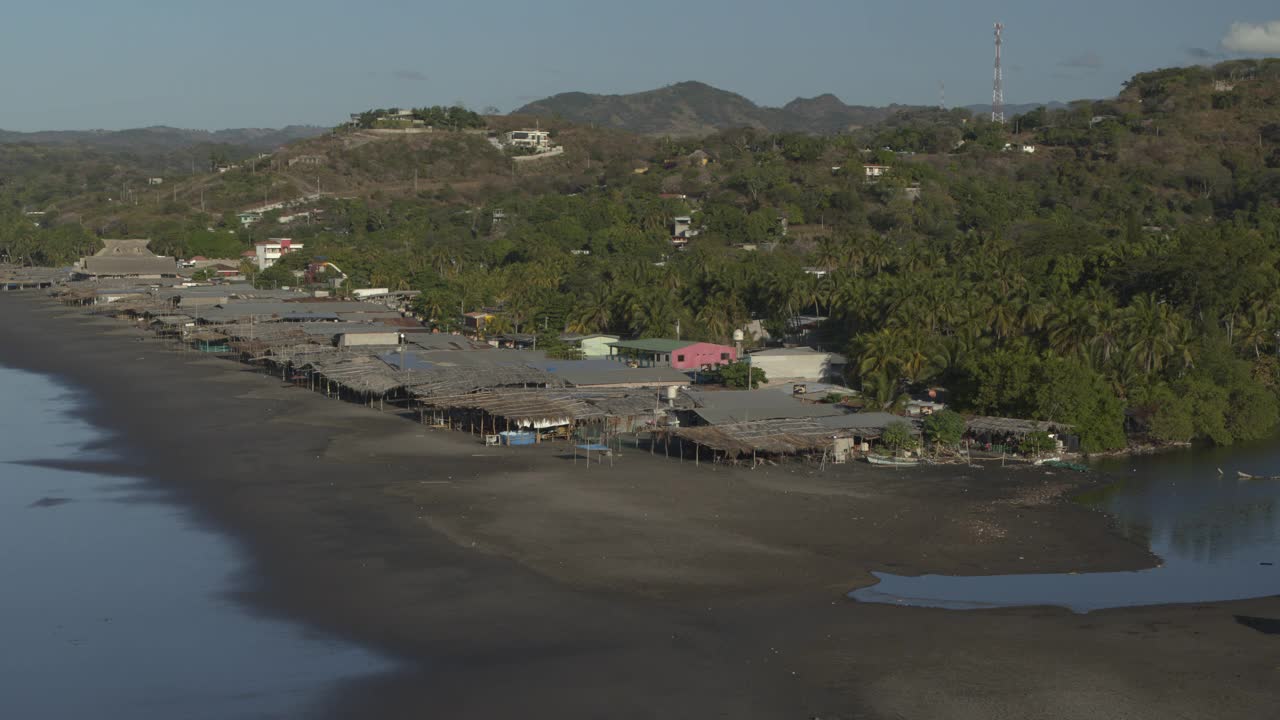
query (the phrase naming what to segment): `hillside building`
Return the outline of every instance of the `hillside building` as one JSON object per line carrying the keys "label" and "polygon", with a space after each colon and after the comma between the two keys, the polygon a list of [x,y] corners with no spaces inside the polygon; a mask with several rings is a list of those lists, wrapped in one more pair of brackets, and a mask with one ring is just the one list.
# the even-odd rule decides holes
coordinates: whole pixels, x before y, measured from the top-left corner
{"label": "hillside building", "polygon": [[281,257],[295,251],[303,249],[304,245],[300,243],[295,243],[289,238],[274,238],[257,242],[253,251],[253,260],[259,271],[263,271],[273,266]]}
{"label": "hillside building", "polygon": [[536,129],[525,129],[508,132],[502,135],[502,144],[507,146],[533,149],[540,152],[548,150],[553,146],[549,132]]}

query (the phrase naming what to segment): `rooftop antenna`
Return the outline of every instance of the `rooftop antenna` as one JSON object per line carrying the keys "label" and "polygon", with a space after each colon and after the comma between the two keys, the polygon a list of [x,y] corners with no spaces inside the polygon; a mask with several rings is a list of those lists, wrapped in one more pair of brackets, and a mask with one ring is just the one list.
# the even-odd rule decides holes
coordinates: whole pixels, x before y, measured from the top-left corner
{"label": "rooftop antenna", "polygon": [[1003,24],[998,22],[994,24],[995,47],[994,78],[992,102],[992,113],[991,118],[992,122],[1005,123],[1002,68],[1001,59]]}

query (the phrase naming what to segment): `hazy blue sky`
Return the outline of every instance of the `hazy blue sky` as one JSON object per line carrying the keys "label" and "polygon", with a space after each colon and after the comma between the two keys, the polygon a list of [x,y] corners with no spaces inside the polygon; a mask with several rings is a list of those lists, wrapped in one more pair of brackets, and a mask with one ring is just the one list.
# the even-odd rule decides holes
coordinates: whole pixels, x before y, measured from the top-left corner
{"label": "hazy blue sky", "polygon": [[352,112],[374,106],[415,106],[462,101],[476,110],[492,105],[506,112],[530,100],[563,91],[632,92],[690,79],[701,80],[771,106],[829,91],[856,104],[936,103],[939,82],[945,82],[948,105],[990,101],[993,21],[1006,23],[1006,102],[1112,96],[1126,78],[1141,70],[1209,61],[1217,57],[1280,53],[1280,4],[1273,0],[1081,0],[1057,3],[936,0],[651,0],[625,3],[606,0],[477,1],[369,0],[167,0],[46,0],[8,3],[0,23],[0,129],[118,128],[161,124],[200,128],[336,123]]}

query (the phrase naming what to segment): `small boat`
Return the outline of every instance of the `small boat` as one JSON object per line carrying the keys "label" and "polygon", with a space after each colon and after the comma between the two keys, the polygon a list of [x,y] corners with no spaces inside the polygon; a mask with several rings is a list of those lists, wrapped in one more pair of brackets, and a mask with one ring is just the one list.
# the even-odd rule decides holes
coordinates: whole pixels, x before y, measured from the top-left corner
{"label": "small boat", "polygon": [[1087,465],[1056,459],[1042,463],[1045,466],[1077,472],[1088,472],[1089,468]]}
{"label": "small boat", "polygon": [[921,464],[919,459],[911,458],[876,455],[866,455],[867,462],[873,465],[901,467],[915,467]]}
{"label": "small boat", "polygon": [[1239,479],[1257,479],[1260,477],[1241,471],[1237,471],[1237,475]]}

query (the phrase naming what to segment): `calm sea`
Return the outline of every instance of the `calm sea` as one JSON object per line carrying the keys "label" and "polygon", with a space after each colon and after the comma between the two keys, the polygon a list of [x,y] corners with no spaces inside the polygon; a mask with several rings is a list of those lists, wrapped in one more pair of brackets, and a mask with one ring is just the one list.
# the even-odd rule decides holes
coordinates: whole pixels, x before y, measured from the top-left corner
{"label": "calm sea", "polygon": [[31,461],[96,459],[86,445],[103,437],[100,431],[77,418],[77,393],[46,377],[0,367],[0,718],[124,718],[146,720],[302,717],[317,714],[335,684],[392,669],[392,662],[363,649],[285,621],[258,616],[231,598],[246,562],[232,540],[206,528],[159,489],[137,479],[53,469]]}

